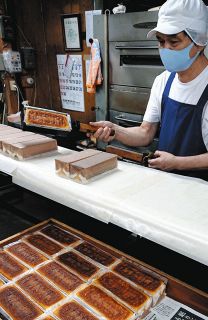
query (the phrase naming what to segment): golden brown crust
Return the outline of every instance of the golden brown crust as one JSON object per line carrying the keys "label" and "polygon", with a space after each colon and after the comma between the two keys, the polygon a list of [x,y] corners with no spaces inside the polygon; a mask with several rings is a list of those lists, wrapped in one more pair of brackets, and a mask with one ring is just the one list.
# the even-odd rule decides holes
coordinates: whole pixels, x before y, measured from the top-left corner
{"label": "golden brown crust", "polygon": [[25,115],[25,121],[26,125],[46,126],[48,127],[62,129],[70,129],[68,121],[67,116],[66,114],[57,113],[44,110],[31,109],[27,108]]}
{"label": "golden brown crust", "polygon": [[81,305],[74,301],[72,301],[67,303],[55,310],[54,314],[61,320],[94,320],[98,319],[98,318],[94,316],[88,311],[83,307]]}
{"label": "golden brown crust", "polygon": [[53,261],[39,268],[38,271],[40,273],[44,276],[48,278],[50,280],[61,289],[65,291],[67,293],[69,293],[73,291],[79,286],[83,283],[83,281],[75,275],[70,272],[59,264]]}
{"label": "golden brown crust", "polygon": [[156,278],[151,275],[144,272],[138,265],[131,263],[128,261],[122,261],[122,262],[115,266],[113,269],[115,272],[130,280],[141,287],[148,291],[152,293],[156,291],[161,285],[162,281]]}
{"label": "golden brown crust", "polygon": [[78,296],[82,299],[92,307],[94,308],[103,315],[109,320],[125,320],[130,318],[133,314],[133,313],[114,299],[99,288],[93,285],[90,285],[78,293]]}
{"label": "golden brown crust", "polygon": [[53,287],[45,280],[40,276],[38,274],[32,273],[28,275],[27,275],[19,280],[17,282],[21,289],[25,291],[28,294],[40,305],[44,308],[47,308],[53,305],[61,300],[64,296]]}
{"label": "golden brown crust", "polygon": [[68,252],[58,256],[58,261],[62,263],[66,266],[70,268],[75,271],[82,277],[87,280],[88,279],[96,273],[96,272],[100,269],[88,261],[78,255],[73,252]]}
{"label": "golden brown crust", "polygon": [[0,304],[7,314],[11,316],[13,320],[33,320],[35,319],[42,314],[42,311],[34,304],[20,291],[15,287],[11,286],[6,286],[0,290]]}
{"label": "golden brown crust", "polygon": [[50,255],[52,255],[58,253],[61,249],[62,251],[63,247],[53,241],[42,235],[38,234],[33,234],[35,235],[31,235],[26,238],[26,241],[33,245],[35,247],[47,254]]}
{"label": "golden brown crust", "polygon": [[110,272],[107,272],[98,279],[97,278],[97,283],[114,294],[130,306],[135,309],[138,309],[144,305],[144,304],[149,298],[148,296],[144,294],[124,280],[114,274]]}
{"label": "golden brown crust", "polygon": [[27,268],[20,263],[14,258],[9,254],[5,252],[0,252],[0,273],[8,279],[11,280],[16,277],[28,270]]}
{"label": "golden brown crust", "polygon": [[17,243],[7,248],[7,252],[8,251],[24,262],[28,264],[29,266],[34,267],[42,263],[47,260],[46,258],[34,249],[25,243],[21,242],[19,243]]}

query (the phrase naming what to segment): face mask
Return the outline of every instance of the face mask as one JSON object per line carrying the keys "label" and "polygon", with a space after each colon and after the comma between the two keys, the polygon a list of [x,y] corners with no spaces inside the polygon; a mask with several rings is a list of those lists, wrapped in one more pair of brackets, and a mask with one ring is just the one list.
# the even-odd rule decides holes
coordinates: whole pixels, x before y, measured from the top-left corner
{"label": "face mask", "polygon": [[171,72],[178,72],[183,71],[189,68],[196,59],[198,56],[200,52],[196,52],[198,53],[192,58],[190,58],[190,51],[194,44],[195,43],[191,43],[189,46],[181,50],[176,50],[166,49],[168,48],[159,49],[160,56],[164,66],[165,66],[166,70],[170,71]]}

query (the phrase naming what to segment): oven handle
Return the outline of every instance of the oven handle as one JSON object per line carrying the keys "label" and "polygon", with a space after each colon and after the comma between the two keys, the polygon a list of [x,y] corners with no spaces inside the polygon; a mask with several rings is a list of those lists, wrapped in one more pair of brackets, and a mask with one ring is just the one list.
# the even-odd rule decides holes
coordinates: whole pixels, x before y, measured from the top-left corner
{"label": "oven handle", "polygon": [[123,121],[121,122],[137,125],[141,125],[142,122],[134,120],[129,120],[131,119],[124,118],[121,116],[114,116],[114,120],[115,119],[119,121]]}
{"label": "oven handle", "polygon": [[123,46],[115,45],[115,49],[121,50],[130,49],[158,49],[158,46]]}

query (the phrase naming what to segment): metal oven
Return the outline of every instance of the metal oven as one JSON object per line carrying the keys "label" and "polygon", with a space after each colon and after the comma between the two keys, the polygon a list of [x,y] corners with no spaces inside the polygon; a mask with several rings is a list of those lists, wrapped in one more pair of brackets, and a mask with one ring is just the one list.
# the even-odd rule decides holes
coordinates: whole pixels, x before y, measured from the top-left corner
{"label": "metal oven", "polygon": [[[107,35],[105,38],[106,20],[104,16],[94,16],[94,37],[99,39],[101,48],[101,53],[103,60],[104,81],[108,81],[108,86],[104,85],[98,88],[96,95],[96,116],[97,120],[107,119],[113,122],[126,127],[140,124],[143,119],[153,82],[156,76],[160,74],[164,69],[161,62],[158,49],[158,44],[156,39],[148,40],[146,36],[149,30],[156,26],[158,14],[158,11],[141,12],[112,15],[108,15]],[[105,57],[106,45],[108,50],[108,66],[105,65],[106,61]],[[108,99],[106,105],[106,94]]]}

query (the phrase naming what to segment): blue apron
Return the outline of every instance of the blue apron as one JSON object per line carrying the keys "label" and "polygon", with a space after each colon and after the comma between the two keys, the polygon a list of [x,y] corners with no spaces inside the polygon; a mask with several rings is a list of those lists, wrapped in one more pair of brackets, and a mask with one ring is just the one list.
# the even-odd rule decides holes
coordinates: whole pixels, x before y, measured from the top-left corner
{"label": "blue apron", "polygon": [[[176,73],[171,73],[168,80],[162,96],[161,117],[161,126],[159,140],[158,150],[168,152],[177,156],[192,156],[207,153],[207,150],[202,137],[202,115],[204,107],[208,100],[208,84],[206,87],[196,106],[194,105],[182,103],[169,98],[170,89]],[[187,170],[182,171],[175,170],[171,172],[179,174],[196,177],[208,180],[208,169],[206,170]]]}

